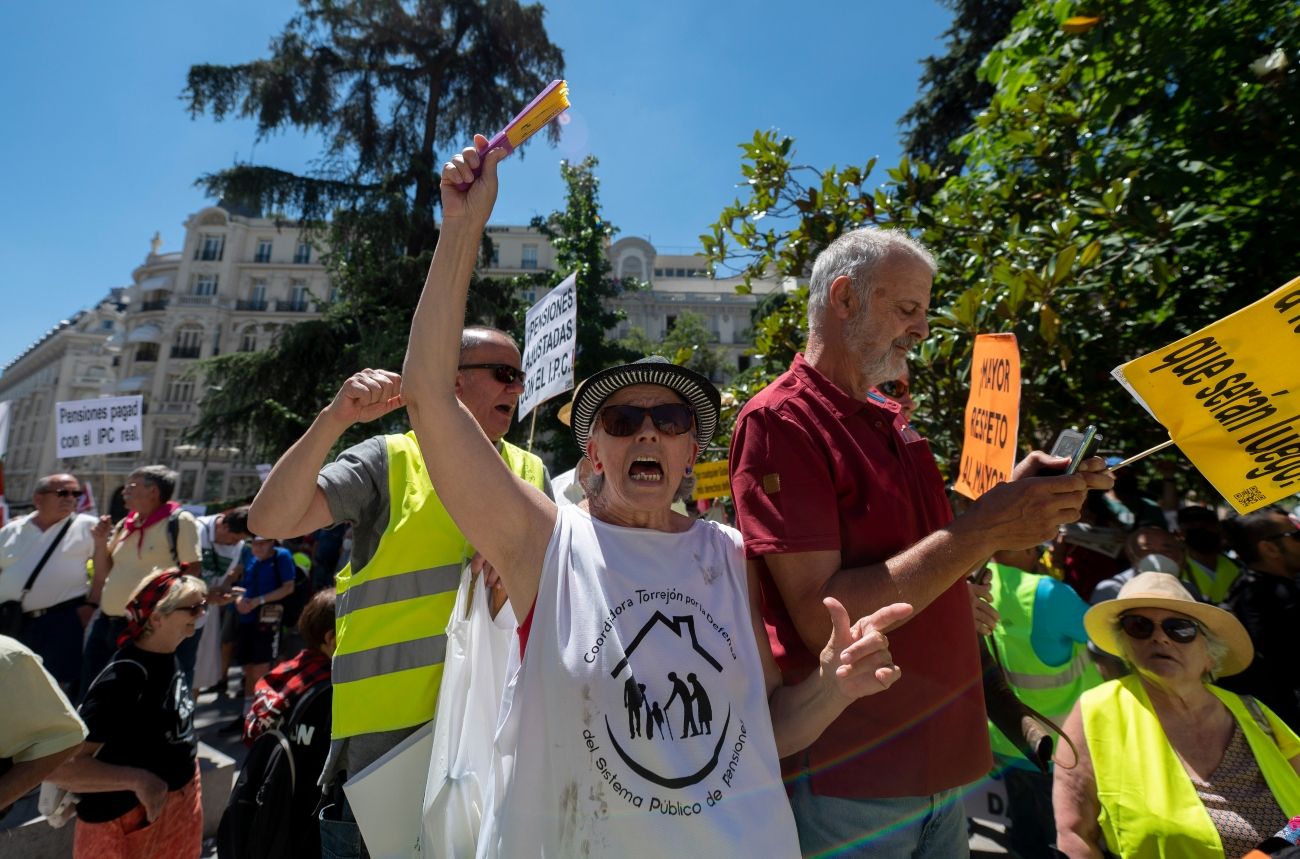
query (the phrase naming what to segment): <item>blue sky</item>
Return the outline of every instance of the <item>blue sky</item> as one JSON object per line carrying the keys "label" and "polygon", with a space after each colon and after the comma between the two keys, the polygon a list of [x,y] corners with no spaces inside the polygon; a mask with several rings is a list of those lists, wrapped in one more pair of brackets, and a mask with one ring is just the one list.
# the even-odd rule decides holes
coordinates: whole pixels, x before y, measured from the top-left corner
{"label": "blue sky", "polygon": [[[939,52],[951,14],[934,0],[832,0],[821,3],[557,0],[547,5],[547,32],[563,48],[574,109],[560,146],[534,141],[507,163],[495,222],[518,224],[563,205],[557,161],[597,155],[604,213],[625,235],[648,237],[662,253],[697,252],[697,237],[739,192],[739,144],[761,127],[795,137],[800,161],[817,166],[858,163],[879,155],[878,176],[899,157],[897,118],[915,101],[921,58]],[[0,35],[0,158],[5,174],[0,199],[0,367],[56,323],[131,280],[131,270],[143,261],[155,230],[162,233],[164,251],[179,248],[184,218],[209,203],[193,180],[241,160],[302,171],[318,151],[313,140],[290,132],[257,144],[251,122],[190,119],[179,98],[191,63],[232,64],[259,57],[298,7],[292,0],[228,0],[218,5],[179,1],[7,3]]]}

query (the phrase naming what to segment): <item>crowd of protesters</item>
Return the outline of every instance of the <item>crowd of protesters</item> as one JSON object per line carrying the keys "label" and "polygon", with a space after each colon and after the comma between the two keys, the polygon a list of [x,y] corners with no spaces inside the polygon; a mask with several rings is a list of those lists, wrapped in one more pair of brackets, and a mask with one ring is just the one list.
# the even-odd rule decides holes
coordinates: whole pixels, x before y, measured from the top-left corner
{"label": "crowd of protesters", "polygon": [[[907,356],[925,336],[935,260],[906,233],[863,228],[838,238],[817,257],[810,280],[808,344],[786,372],[742,407],[733,429],[729,463],[736,527],[678,512],[695,462],[719,428],[721,397],[707,378],[656,357],[602,370],[578,385],[566,421],[584,457],[574,482],[582,491],[556,499],[542,460],[504,440],[524,385],[518,346],[504,331],[461,325],[473,268],[497,193],[496,162],[480,140],[443,166],[443,223],[402,371],[356,372],[273,468],[251,506],[195,519],[174,500],[175,475],[159,465],[140,468],[127,479],[123,520],[74,513],[81,486],[71,474],[40,480],[31,512],[0,530],[0,596],[22,603],[14,639],[0,636],[0,694],[28,701],[0,732],[0,806],[40,782],[78,794],[75,856],[197,857],[203,830],[192,716],[198,686],[223,686],[230,664],[242,666],[244,712],[232,726],[254,748],[222,821],[221,855],[259,855],[259,778],[273,784],[276,743],[288,747],[298,774],[274,841],[279,855],[361,859],[376,836],[343,786],[382,765],[432,720],[454,719],[439,686],[465,652],[448,641],[461,588],[491,588],[493,624],[516,630],[509,655],[474,670],[507,678],[492,693],[499,711],[470,849],[480,856],[811,855],[960,858],[969,852],[964,793],[991,774],[1007,786],[1012,855],[1089,857],[1290,855],[1300,814],[1300,668],[1300,527],[1282,506],[1225,518],[1211,505],[1183,503],[1167,469],[1145,487],[1141,467],[1112,470],[1092,456],[1073,475],[1052,472],[1065,462],[1036,451],[975,502],[950,499],[928,444],[913,427]],[[405,407],[413,431],[374,437],[327,461],[344,431]],[[305,647],[291,656],[282,638],[292,626]],[[314,545],[275,544],[315,533]]]}

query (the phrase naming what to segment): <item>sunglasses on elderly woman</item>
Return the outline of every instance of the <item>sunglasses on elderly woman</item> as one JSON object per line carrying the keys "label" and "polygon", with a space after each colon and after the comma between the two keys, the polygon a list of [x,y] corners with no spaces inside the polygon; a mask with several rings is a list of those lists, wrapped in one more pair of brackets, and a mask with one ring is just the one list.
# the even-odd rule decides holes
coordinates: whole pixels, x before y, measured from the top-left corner
{"label": "sunglasses on elderly woman", "polygon": [[486,369],[491,370],[496,381],[504,385],[510,385],[523,380],[525,376],[524,371],[508,364],[496,363],[475,363],[475,364],[458,365],[458,370],[477,369]]}
{"label": "sunglasses on elderly woman", "polygon": [[635,434],[643,424],[646,415],[650,416],[657,430],[667,435],[679,435],[690,431],[693,425],[694,414],[690,407],[681,403],[666,403],[649,407],[626,405],[608,406],[601,410],[599,417],[602,427],[607,434],[617,437],[626,437]]}
{"label": "sunglasses on elderly woman", "polygon": [[[1184,644],[1192,642],[1200,631],[1200,627],[1194,620],[1170,617],[1160,622],[1160,627],[1168,638],[1177,643]],[[1127,635],[1136,640],[1147,640],[1153,635],[1156,624],[1152,619],[1141,615],[1124,615],[1119,618],[1120,626]]]}
{"label": "sunglasses on elderly woman", "polygon": [[179,606],[173,611],[178,612],[184,612],[189,613],[192,617],[197,618],[206,611],[207,604],[206,600],[196,604]]}

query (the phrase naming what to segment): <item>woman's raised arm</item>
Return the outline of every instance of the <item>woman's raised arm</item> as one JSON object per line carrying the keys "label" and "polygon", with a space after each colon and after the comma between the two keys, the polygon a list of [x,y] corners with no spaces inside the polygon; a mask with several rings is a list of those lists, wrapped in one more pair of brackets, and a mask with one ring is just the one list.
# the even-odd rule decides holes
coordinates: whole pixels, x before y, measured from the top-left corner
{"label": "woman's raised arm", "polygon": [[[430,476],[439,497],[466,538],[496,568],[517,611],[522,617],[535,600],[544,555],[557,517],[555,503],[511,472],[468,410],[456,399],[455,384],[468,287],[483,233],[497,196],[497,164],[505,153],[495,149],[482,158],[482,176],[473,177],[487,139],[476,134],[476,148],[468,148],[443,166],[441,190],[444,219],[430,269],[413,320],[403,372],[403,396]],[[470,183],[465,191],[457,190],[456,183]]]}

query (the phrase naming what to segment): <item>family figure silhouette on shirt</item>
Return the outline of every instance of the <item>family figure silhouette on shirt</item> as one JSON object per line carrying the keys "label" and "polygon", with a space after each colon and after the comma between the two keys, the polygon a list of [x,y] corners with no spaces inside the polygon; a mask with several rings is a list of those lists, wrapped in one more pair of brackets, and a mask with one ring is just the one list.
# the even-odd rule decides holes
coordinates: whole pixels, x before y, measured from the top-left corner
{"label": "family figure silhouette on shirt", "polygon": [[[688,673],[685,682],[674,672],[668,672],[667,679],[672,686],[672,691],[666,703],[661,706],[659,701],[651,701],[647,694],[647,686],[630,675],[625,683],[623,703],[627,710],[630,738],[654,739],[657,729],[659,738],[673,740],[711,733],[712,710],[709,697],[694,673]],[[678,699],[681,703],[681,731],[675,735],[668,711]]]}

